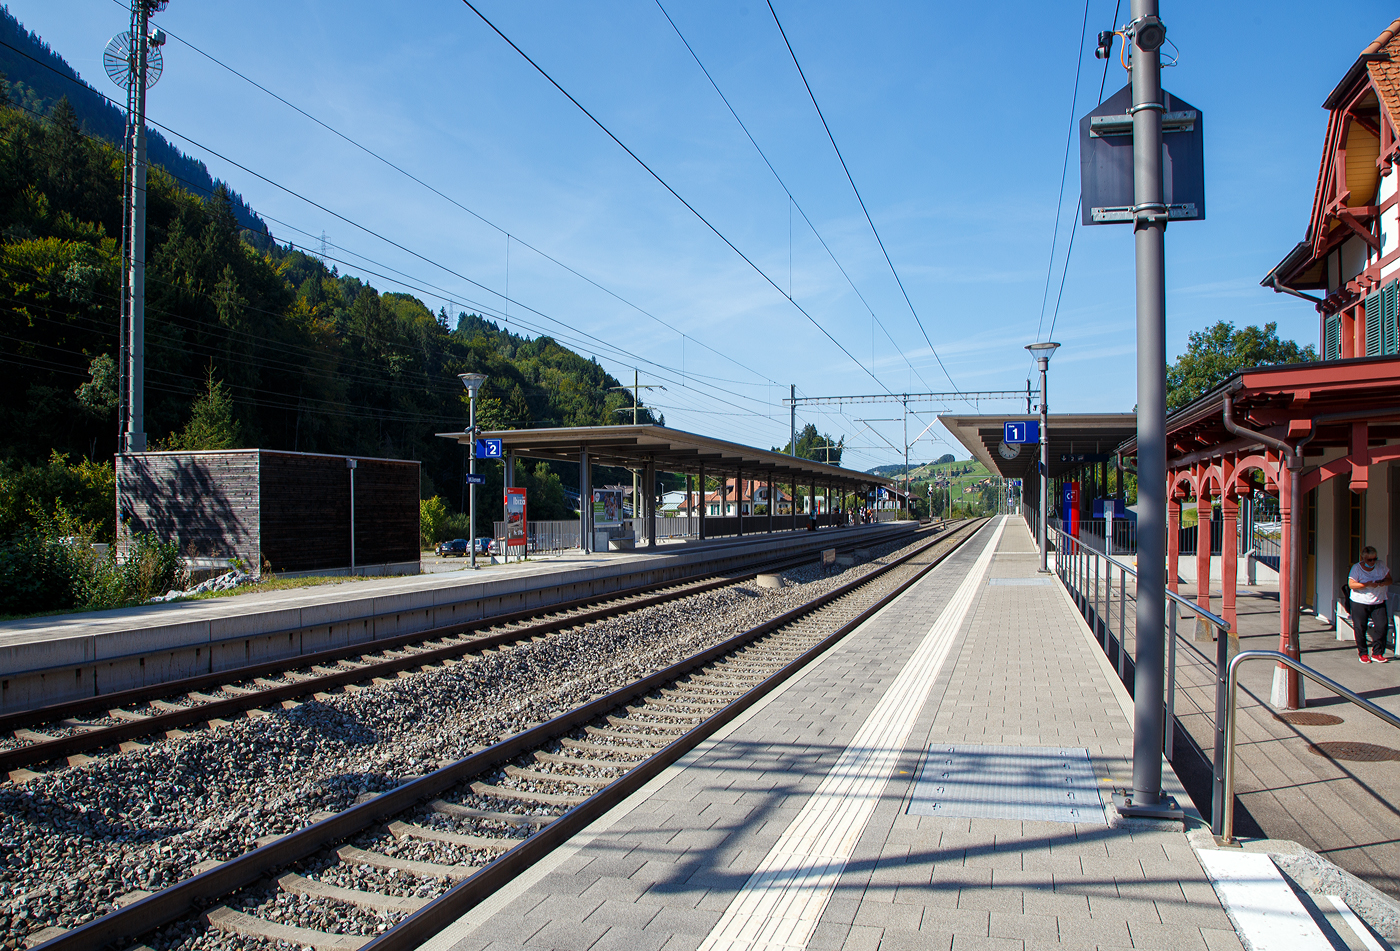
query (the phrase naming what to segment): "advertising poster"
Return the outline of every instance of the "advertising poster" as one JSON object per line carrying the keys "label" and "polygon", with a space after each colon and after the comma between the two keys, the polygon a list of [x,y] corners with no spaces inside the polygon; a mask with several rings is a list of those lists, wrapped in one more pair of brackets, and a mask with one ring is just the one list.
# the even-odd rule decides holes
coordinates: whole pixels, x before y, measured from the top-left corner
{"label": "advertising poster", "polygon": [[594,523],[595,527],[604,527],[620,525],[623,520],[623,494],[621,490],[607,489],[598,489],[593,491]]}
{"label": "advertising poster", "polygon": [[512,546],[518,546],[523,550],[527,544],[526,531],[526,488],[506,488],[504,501],[506,528],[506,537],[505,542],[508,553]]}

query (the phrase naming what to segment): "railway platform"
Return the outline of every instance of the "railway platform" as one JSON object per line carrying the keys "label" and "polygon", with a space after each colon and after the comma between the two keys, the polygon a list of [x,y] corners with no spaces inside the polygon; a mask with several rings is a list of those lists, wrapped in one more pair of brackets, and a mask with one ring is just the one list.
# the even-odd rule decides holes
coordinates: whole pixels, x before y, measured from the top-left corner
{"label": "railway platform", "polygon": [[917,529],[917,522],[888,523],[720,539],[697,545],[666,545],[630,552],[563,555],[493,566],[488,569],[375,578],[280,591],[0,622],[0,714],[345,646],[363,644],[514,611],[534,609],[631,588],[677,581],[715,571],[740,571],[782,556],[812,556],[830,547],[881,544]]}
{"label": "railway platform", "polygon": [[998,519],[821,658],[432,941],[429,951],[478,951],[530,947],[600,951],[882,948],[1126,948],[1221,949],[1246,947],[1223,901],[1233,899],[1245,918],[1262,903],[1273,924],[1312,934],[1317,928],[1264,856],[1233,851],[1222,859],[1168,763],[1163,787],[1188,808],[1186,823],[1119,818],[1108,794],[1131,784],[1132,704],[1060,583],[1037,572],[1033,540],[1020,520]]}

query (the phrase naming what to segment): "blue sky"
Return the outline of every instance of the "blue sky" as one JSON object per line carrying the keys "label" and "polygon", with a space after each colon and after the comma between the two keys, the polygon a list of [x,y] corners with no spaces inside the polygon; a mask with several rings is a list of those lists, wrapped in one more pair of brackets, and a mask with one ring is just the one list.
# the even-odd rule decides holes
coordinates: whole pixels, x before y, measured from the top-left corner
{"label": "blue sky", "polygon": [[[481,0],[478,8],[772,279],[770,285],[458,0],[420,0],[399,4],[320,0],[220,3],[175,0],[155,21],[171,32],[164,75],[149,97],[151,118],[416,253],[408,254],[186,143],[180,144],[241,191],[280,239],[315,247],[324,231],[331,251],[382,290],[410,289],[434,308],[483,310],[525,334],[550,333],[624,377],[667,386],[649,398],[676,427],[764,447],[787,442],[787,385],[808,396],[953,389],[1024,389],[1045,290],[1068,122],[1096,105],[1104,65],[1092,57],[1094,33],[1111,25],[1114,3],[1091,0],[1081,57],[1082,3],[775,3],[776,10],[941,364],[930,350],[879,249],[763,0],[661,0],[855,285],[858,297],[727,110],[654,0],[581,3]],[[1169,353],[1181,352],[1190,333],[1222,319],[1241,325],[1277,321],[1282,335],[1315,344],[1318,318],[1309,304],[1258,288],[1259,279],[1304,235],[1327,117],[1319,104],[1395,12],[1377,1],[1163,4],[1162,15],[1182,55],[1163,85],[1205,112],[1208,221],[1172,224],[1167,235]],[[1081,228],[1075,238],[1053,336],[1064,345],[1050,365],[1054,412],[1128,411],[1135,404],[1132,239],[1127,226]],[[118,95],[101,70],[101,49],[127,22],[117,0],[9,0],[8,8],[102,92]],[[799,413],[851,447],[845,463],[858,469],[901,460],[898,406],[878,404]],[[498,231],[388,168],[203,57],[181,39],[251,77],[496,224]],[[1078,191],[1078,144],[1072,145],[1045,326],[1049,327]],[[955,448],[937,425],[909,453],[918,462]],[[525,241],[613,292],[615,298],[522,246]],[[1105,96],[1127,82],[1115,57],[1108,70]],[[925,403],[908,431],[914,436],[940,407]],[[851,353],[846,355],[785,297],[791,298]]]}

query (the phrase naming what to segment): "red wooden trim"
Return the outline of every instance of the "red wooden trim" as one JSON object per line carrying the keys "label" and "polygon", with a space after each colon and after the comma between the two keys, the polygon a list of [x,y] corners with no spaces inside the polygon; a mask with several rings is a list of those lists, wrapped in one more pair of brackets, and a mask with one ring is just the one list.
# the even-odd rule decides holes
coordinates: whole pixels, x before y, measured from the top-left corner
{"label": "red wooden trim", "polygon": [[1400,445],[1383,445],[1368,449],[1367,456],[1369,465],[1376,465],[1385,462],[1400,460]]}

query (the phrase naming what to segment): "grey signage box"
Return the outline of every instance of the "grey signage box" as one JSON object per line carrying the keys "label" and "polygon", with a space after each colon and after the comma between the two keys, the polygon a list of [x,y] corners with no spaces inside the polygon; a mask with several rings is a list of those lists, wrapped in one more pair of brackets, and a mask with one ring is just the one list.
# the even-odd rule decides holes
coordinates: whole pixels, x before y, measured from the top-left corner
{"label": "grey signage box", "polygon": [[[1080,120],[1082,225],[1133,223],[1134,196],[1132,116],[1128,112],[1133,97],[1128,84]],[[1163,155],[1164,201],[1168,206],[1169,220],[1201,220],[1205,218],[1202,112],[1163,89],[1165,111],[1163,115]]]}

